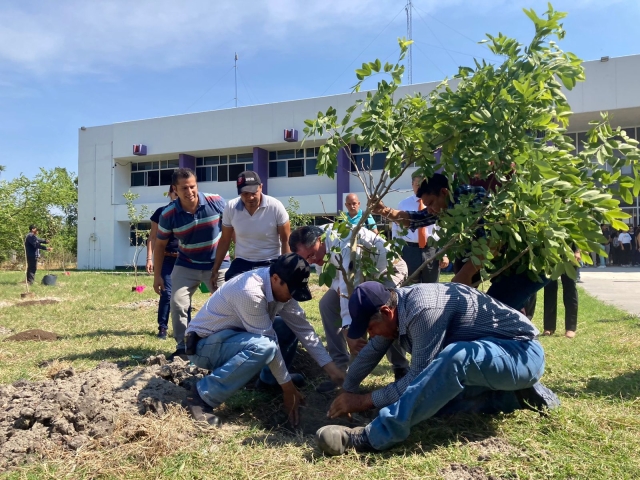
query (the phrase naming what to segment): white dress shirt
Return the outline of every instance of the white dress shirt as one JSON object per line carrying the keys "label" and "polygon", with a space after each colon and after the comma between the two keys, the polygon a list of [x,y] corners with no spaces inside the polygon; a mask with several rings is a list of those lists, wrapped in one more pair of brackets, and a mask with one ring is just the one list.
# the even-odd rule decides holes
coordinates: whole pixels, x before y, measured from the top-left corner
{"label": "white dress shirt", "polygon": [[[237,329],[269,337],[277,341],[277,337],[273,327],[274,317],[279,314],[305,348],[321,367],[332,361],[320,339],[307,319],[305,313],[296,300],[292,299],[285,303],[279,302],[274,299],[270,281],[269,268],[265,267],[246,272],[228,281],[211,296],[190,323],[186,332],[196,332],[201,338],[226,329]],[[279,348],[269,367],[279,384],[288,383],[291,379]]]}

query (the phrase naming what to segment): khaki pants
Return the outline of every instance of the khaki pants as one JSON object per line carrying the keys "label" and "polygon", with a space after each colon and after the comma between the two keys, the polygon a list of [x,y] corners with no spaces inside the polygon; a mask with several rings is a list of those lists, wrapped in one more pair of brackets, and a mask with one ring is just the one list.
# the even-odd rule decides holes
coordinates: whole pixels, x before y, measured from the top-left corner
{"label": "khaki pants", "polygon": [[[177,349],[185,349],[184,338],[187,325],[187,316],[191,303],[191,298],[201,283],[205,283],[210,291],[214,291],[211,282],[211,269],[202,270],[192,269],[181,266],[175,266],[171,274],[172,290],[170,303],[170,307],[173,331],[174,338],[177,344]],[[226,269],[219,270],[217,284],[220,288],[224,283],[224,276]]]}

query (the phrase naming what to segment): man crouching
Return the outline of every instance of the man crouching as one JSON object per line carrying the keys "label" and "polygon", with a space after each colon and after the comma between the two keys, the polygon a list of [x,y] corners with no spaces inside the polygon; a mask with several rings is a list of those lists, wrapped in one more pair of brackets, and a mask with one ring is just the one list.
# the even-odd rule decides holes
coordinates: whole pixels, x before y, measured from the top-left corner
{"label": "man crouching", "polygon": [[[539,382],[545,363],[543,348],[537,340],[538,330],[524,315],[479,291],[459,283],[421,284],[389,290],[377,282],[365,282],[356,288],[348,301],[352,322],[347,335],[357,339],[368,332],[371,340],[359,353],[349,370],[343,386],[344,391],[331,405],[328,414],[330,418],[379,407],[378,417],[366,427],[351,428],[334,425],[324,426],[316,432],[316,439],[321,449],[329,455],[339,455],[351,446],[358,451],[384,450],[407,438],[413,426],[432,416],[462,412],[488,413],[511,412],[522,407],[538,410],[559,406],[559,398]],[[379,362],[396,338],[405,350],[411,353],[410,373],[398,381],[367,394],[356,394],[359,385]]]}
{"label": "man crouching", "polygon": [[187,329],[187,353],[194,365],[212,371],[196,384],[197,391],[187,399],[186,407],[195,419],[215,425],[219,424],[219,418],[212,413],[212,408],[216,408],[247,383],[252,377],[260,372],[259,384],[280,385],[283,392],[283,402],[291,424],[295,426],[299,423],[299,406],[304,397],[296,387],[288,369],[295,355],[298,339],[316,361],[334,381],[341,384],[344,380],[344,373],[334,365],[298,302],[312,299],[308,284],[310,269],[308,263],[298,255],[290,253],[279,257],[271,266],[246,272],[227,282],[212,295],[195,317]]}

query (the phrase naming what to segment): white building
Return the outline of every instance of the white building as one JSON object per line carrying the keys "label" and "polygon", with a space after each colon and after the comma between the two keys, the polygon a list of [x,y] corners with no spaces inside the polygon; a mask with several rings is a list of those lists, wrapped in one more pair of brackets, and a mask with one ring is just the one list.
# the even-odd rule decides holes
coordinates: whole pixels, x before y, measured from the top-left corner
{"label": "white building", "polygon": [[[360,94],[344,94],[333,96],[119,123],[80,129],[78,166],[79,188],[78,231],[78,269],[110,269],[130,265],[133,257],[129,222],[123,194],[129,190],[140,195],[136,203],[148,205],[151,211],[167,203],[163,194],[167,191],[173,169],[179,166],[195,168],[198,175],[200,191],[219,194],[228,199],[237,196],[235,181],[237,174],[246,169],[254,169],[261,176],[265,192],[287,204],[290,196],[300,203],[300,211],[318,216],[331,216],[344,208],[344,195],[354,192],[365,198],[360,181],[349,173],[348,157],[339,158],[340,167],[334,180],[315,174],[315,158],[320,142],[306,142],[302,148],[304,121],[333,105],[340,115]],[[610,111],[612,125],[625,127],[629,135],[636,138],[636,126],[640,126],[640,90],[634,82],[640,74],[640,55],[585,62],[586,81],[567,94],[574,113],[569,130],[577,140],[588,127],[588,121],[598,119],[601,111]],[[411,169],[397,184],[402,191],[391,193],[384,202],[392,206],[409,194]],[[417,92],[428,94],[439,82],[400,87],[399,95]],[[284,129],[296,129],[299,133],[298,141],[286,142],[283,135]],[[133,156],[132,145],[144,145],[148,149],[145,156]],[[638,224],[638,205],[629,208]],[[144,263],[145,255],[141,255],[140,264]]]}

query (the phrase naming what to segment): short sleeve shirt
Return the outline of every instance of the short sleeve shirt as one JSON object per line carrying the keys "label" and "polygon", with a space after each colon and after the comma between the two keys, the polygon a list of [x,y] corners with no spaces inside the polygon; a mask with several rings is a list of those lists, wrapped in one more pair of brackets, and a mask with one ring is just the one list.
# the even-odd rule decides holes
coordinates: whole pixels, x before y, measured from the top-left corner
{"label": "short sleeve shirt", "polygon": [[[161,240],[168,240],[172,234],[179,240],[178,255],[176,265],[192,269],[201,270],[212,269],[215,257],[216,249],[221,236],[221,222],[226,202],[220,195],[198,192],[198,207],[193,214],[182,209],[179,198],[172,202],[162,211],[158,224],[157,238]],[[229,264],[226,260],[221,269],[228,268]]]}
{"label": "short sleeve shirt", "polygon": [[235,235],[235,257],[254,262],[276,259],[282,253],[278,228],[289,222],[289,216],[283,204],[278,200],[263,193],[261,197],[261,202],[257,210],[250,216],[239,196],[229,201],[224,211],[223,227],[233,227]]}
{"label": "short sleeve shirt", "polygon": [[[172,253],[177,253],[178,251],[179,243],[178,239],[171,235],[170,239],[165,248],[165,252]],[[159,225],[160,216],[163,210],[170,205],[166,205],[157,209],[154,213],[150,218],[151,221]]]}

